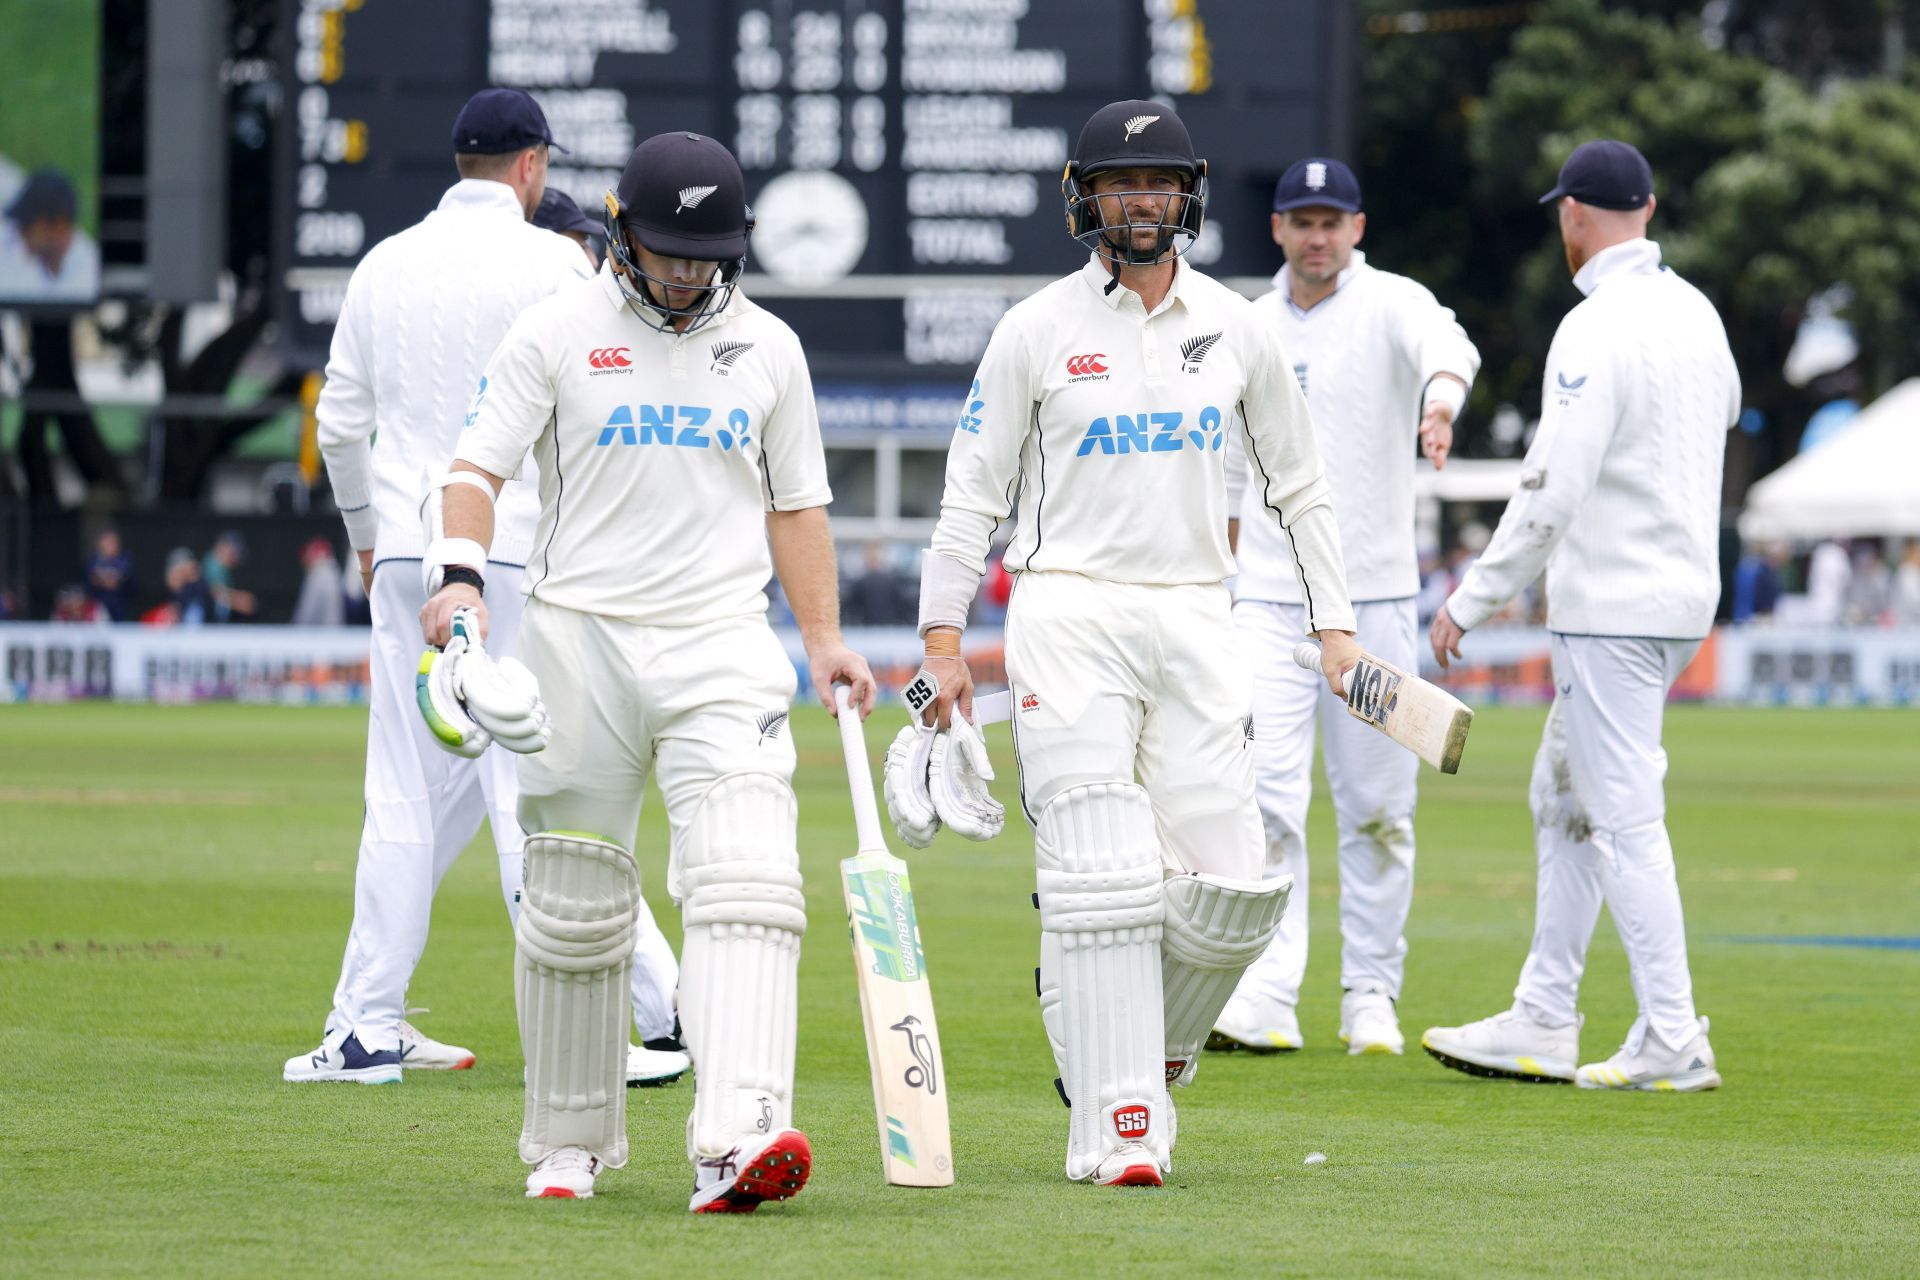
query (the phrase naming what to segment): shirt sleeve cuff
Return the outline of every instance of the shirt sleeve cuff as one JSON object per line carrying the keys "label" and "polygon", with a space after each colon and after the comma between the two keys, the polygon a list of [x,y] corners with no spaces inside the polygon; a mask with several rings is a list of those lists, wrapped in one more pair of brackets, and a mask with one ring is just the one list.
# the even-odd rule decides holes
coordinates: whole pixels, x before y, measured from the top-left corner
{"label": "shirt sleeve cuff", "polygon": [[1463,630],[1472,630],[1482,625],[1497,612],[1502,602],[1489,600],[1475,591],[1470,590],[1472,584],[1470,579],[1447,598],[1444,608],[1455,624]]}

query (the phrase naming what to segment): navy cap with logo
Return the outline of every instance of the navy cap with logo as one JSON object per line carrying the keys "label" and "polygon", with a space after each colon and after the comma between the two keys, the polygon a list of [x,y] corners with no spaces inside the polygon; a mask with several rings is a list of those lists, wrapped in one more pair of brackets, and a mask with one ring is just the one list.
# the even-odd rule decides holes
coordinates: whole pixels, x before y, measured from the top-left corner
{"label": "navy cap with logo", "polygon": [[564,153],[566,149],[554,141],[543,111],[533,98],[522,90],[507,88],[489,88],[474,94],[463,107],[455,121],[452,134],[453,148],[456,153],[486,155],[506,154],[544,143]]}
{"label": "navy cap with logo", "polygon": [[1643,155],[1632,145],[1619,140],[1595,140],[1578,146],[1561,168],[1556,186],[1540,198],[1539,203],[1546,204],[1570,196],[1580,203],[1613,210],[1629,210],[1643,207],[1653,193],[1653,179],[1650,167]]}
{"label": "navy cap with logo", "polygon": [[745,256],[751,223],[745,200],[744,178],[737,160],[725,146],[711,137],[687,132],[658,134],[642,142],[632,153],[616,188],[620,220],[647,250],[666,256],[701,261],[731,261]]}
{"label": "navy cap with logo", "polygon": [[1352,170],[1340,160],[1323,157],[1310,157],[1294,164],[1285,171],[1275,188],[1273,206],[1275,212],[1305,207],[1325,207],[1356,213],[1362,208],[1360,185]]}

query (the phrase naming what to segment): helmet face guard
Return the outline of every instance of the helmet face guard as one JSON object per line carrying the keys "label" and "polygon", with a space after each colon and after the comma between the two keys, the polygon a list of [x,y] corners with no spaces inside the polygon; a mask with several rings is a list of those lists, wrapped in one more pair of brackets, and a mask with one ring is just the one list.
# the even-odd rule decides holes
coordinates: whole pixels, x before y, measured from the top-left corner
{"label": "helmet face guard", "polygon": [[[1207,168],[1205,160],[1195,160],[1193,171],[1183,174],[1187,189],[1178,192],[1122,191],[1094,194],[1086,185],[1095,173],[1118,167],[1143,167],[1180,169],[1170,165],[1105,165],[1089,174],[1070,162],[1061,181],[1069,234],[1084,247],[1117,266],[1147,266],[1186,252],[1197,240],[1203,225],[1207,190]],[[1136,222],[1126,201],[1144,195],[1162,203],[1158,219]],[[1103,200],[1116,202],[1121,220],[1109,223],[1103,212]],[[1137,244],[1135,232],[1155,231],[1154,244],[1143,249]]]}
{"label": "helmet face guard", "polygon": [[[718,269],[706,285],[690,285],[654,276],[643,270],[629,247],[627,233],[644,246],[645,227],[622,216],[624,211],[617,195],[609,190],[605,196],[608,254],[615,277],[631,311],[646,325],[662,332],[691,333],[716,320],[729,306],[745,261],[745,255],[729,259],[685,259],[692,261],[714,261]],[[684,308],[671,307],[669,289],[696,294],[692,304]],[[750,238],[754,220],[748,211],[745,235]],[[685,328],[676,328],[676,321],[687,321]]]}

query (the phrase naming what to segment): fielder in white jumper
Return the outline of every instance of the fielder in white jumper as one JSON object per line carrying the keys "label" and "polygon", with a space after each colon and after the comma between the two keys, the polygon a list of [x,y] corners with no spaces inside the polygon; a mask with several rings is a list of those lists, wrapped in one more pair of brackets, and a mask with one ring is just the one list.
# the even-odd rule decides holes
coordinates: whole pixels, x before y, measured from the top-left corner
{"label": "fielder in white jumper", "polygon": [[[1673,852],[1664,820],[1662,718],[1666,694],[1711,628],[1720,589],[1718,543],[1724,434],[1740,412],[1739,380],[1721,321],[1705,296],[1661,264],[1659,247],[1643,235],[1655,205],[1646,161],[1627,143],[1587,142],[1570,157],[1553,192],[1569,266],[1585,299],[1564,318],[1547,357],[1541,423],[1495,537],[1432,623],[1432,646],[1441,665],[1460,655],[1459,639],[1545,570],[1556,693],[1530,783],[1538,858],[1537,929],[1510,1010],[1463,1027],[1428,1029],[1422,1044],[1443,1063],[1475,1074],[1576,1082],[1585,1087],[1685,1092],[1720,1084],[1706,1023],[1694,1006]],[[1639,1013],[1621,1049],[1606,1061],[1578,1067],[1577,993],[1588,946],[1604,900],[1627,950]]]}
{"label": "fielder in white jumper", "polygon": [[[1276,188],[1271,233],[1287,257],[1271,292],[1254,301],[1254,311],[1279,334],[1307,400],[1331,491],[1358,624],[1374,653],[1405,670],[1417,670],[1417,570],[1413,501],[1415,438],[1436,467],[1444,465],[1455,418],[1480,364],[1478,352],[1450,311],[1412,279],[1375,269],[1356,247],[1366,229],[1359,182],[1341,161],[1316,156],[1289,167]],[[1342,948],[1340,1036],[1352,1054],[1402,1052],[1397,1016],[1407,946],[1403,932],[1412,899],[1417,758],[1351,715],[1320,678],[1290,660],[1304,624],[1302,595],[1289,546],[1250,493],[1238,532],[1234,618],[1255,665],[1254,763],[1266,839],[1266,874],[1292,876],[1294,897],[1271,948],[1247,973],[1220,1018],[1209,1047],[1269,1052],[1299,1049],[1303,1042],[1296,1011],[1308,956],[1308,860],[1305,836],[1317,719],[1337,821]]]}
{"label": "fielder in white jumper", "polygon": [[937,717],[971,713],[971,679],[958,644],[994,531],[1018,495],[1017,530],[1004,560],[1017,579],[1006,619],[1006,649],[1023,807],[1035,827],[1042,940],[1041,1005],[1071,1113],[1066,1176],[1106,1185],[1160,1185],[1169,1167],[1175,1127],[1167,1086],[1191,1081],[1203,1040],[1241,973],[1266,947],[1288,899],[1285,880],[1261,880],[1262,840],[1247,734],[1253,684],[1229,615],[1225,434],[1240,431],[1269,517],[1287,532],[1309,601],[1304,627],[1321,635],[1334,681],[1357,657],[1335,523],[1305,407],[1277,337],[1246,301],[1176,256],[1201,231],[1206,182],[1184,126],[1165,104],[1133,100],[1102,107],[1082,130],[1064,186],[1071,233],[1093,253],[1085,267],[1011,308],[996,328],[951,445],[940,520],[924,563],[921,609],[927,669],[942,685]]}
{"label": "fielder in white jumper", "polygon": [[493,527],[491,499],[531,449],[539,467],[541,516],[528,573],[519,656],[538,679],[553,728],[546,750],[521,758],[521,816],[527,830],[526,901],[517,929],[517,999],[529,1071],[521,1143],[529,1196],[590,1196],[600,1168],[624,1165],[628,1152],[614,994],[624,987],[640,875],[631,848],[647,775],[657,778],[672,834],[666,882],[685,922],[680,1011],[697,1078],[686,1148],[695,1170],[694,1212],[746,1211],[795,1193],[808,1177],[811,1148],[792,1122],[798,958],[806,921],[797,847],[793,744],[786,725],[796,674],[766,619],[765,584],[776,567],[805,641],[815,688],[830,708],[832,682],[849,682],[865,710],[873,703],[871,671],[840,639],[826,467],[804,354],[793,331],[735,290],[749,234],[743,180],[735,159],[714,139],[676,132],[639,145],[609,199],[609,258],[597,278],[572,284],[522,314],[490,362],[450,474],[439,483],[445,534],[427,555],[447,581],[421,616],[428,642],[444,644],[453,610],[480,604],[475,582]]}
{"label": "fielder in white jumper", "polygon": [[[425,1038],[406,1019],[406,988],[425,947],[436,886],[486,818],[492,829],[509,914],[518,915],[522,852],[513,757],[496,748],[469,762],[437,748],[415,705],[415,672],[420,655],[417,614],[424,603],[420,503],[427,479],[445,466],[483,364],[524,307],[588,273],[576,245],[527,221],[545,185],[546,123],[531,98],[514,90],[487,90],[467,104],[454,128],[455,160],[464,175],[424,220],[372,248],[351,276],[316,411],[321,451],[369,590],[373,618],[370,708],[363,831],[356,873],[355,909],[333,1005],[318,1050],[289,1059],[283,1074],[289,1081],[395,1082],[404,1067],[465,1068],[475,1061],[470,1051]],[[528,557],[539,509],[534,485],[526,480],[505,491],[488,572],[506,588],[493,621],[493,650],[511,657],[518,620],[517,580]],[[676,964],[669,945],[643,907],[632,1001],[641,1037],[659,1042],[673,1037]],[[634,1048],[633,1083],[663,1082],[686,1071],[684,1053]]]}

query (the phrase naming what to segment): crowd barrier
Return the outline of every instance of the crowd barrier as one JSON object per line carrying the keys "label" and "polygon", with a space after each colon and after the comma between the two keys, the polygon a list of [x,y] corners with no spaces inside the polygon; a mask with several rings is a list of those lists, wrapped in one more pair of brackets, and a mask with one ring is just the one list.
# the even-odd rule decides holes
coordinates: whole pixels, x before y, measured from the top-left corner
{"label": "crowd barrier", "polygon": [[[0,623],[0,654],[4,654],[0,701],[60,702],[87,699],[179,703],[215,700],[283,704],[354,704],[366,699],[368,634],[366,629],[234,626],[187,629],[113,625]],[[1920,628],[1878,629],[1741,627],[1718,629],[1673,688],[1674,699],[1772,705],[1920,706]],[[1456,663],[1443,682],[1471,705],[1544,702],[1552,697],[1549,633],[1530,627],[1473,632],[1465,641],[1466,663]],[[910,627],[849,629],[847,642],[869,659],[885,693],[894,694],[917,669],[921,645]],[[966,649],[978,684],[989,689],[1007,683],[999,629],[970,629]],[[805,655],[796,631],[779,632],[799,675],[803,693],[808,687]],[[1430,655],[1423,654],[1422,674],[1439,679]]]}

